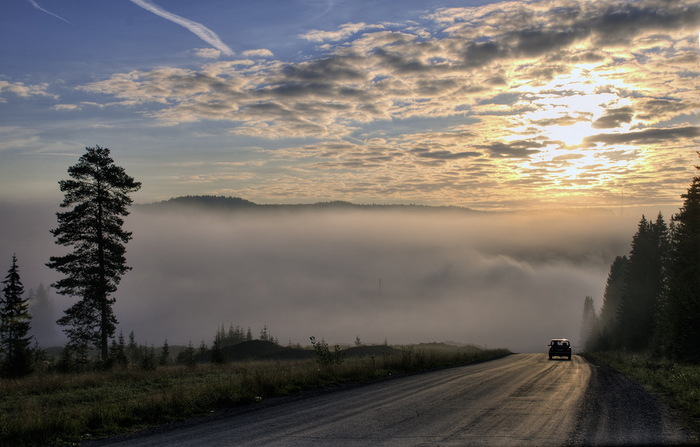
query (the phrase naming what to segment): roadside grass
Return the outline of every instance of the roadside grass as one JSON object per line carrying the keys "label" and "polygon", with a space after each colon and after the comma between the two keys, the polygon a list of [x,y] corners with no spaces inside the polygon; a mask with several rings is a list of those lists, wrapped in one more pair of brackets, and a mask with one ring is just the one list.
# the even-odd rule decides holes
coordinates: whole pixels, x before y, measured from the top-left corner
{"label": "roadside grass", "polygon": [[618,352],[596,352],[582,354],[586,357],[595,359],[606,364],[636,381],[644,385],[662,397],[671,408],[680,411],[687,419],[693,430],[700,433],[700,365],[679,364],[666,360],[661,360],[642,354],[633,354]]}
{"label": "roadside grass", "polygon": [[507,349],[429,349],[420,347],[403,347],[399,354],[377,357],[348,358],[338,364],[322,365],[314,360],[282,361],[251,361],[230,363],[222,365],[204,364],[193,366],[167,366],[148,371],[135,367],[83,373],[43,373],[16,380],[0,380],[0,446],[74,445],[82,441],[110,436],[204,415],[226,408],[258,402],[264,399],[301,393],[308,390],[367,382],[396,375],[487,361],[511,354]]}

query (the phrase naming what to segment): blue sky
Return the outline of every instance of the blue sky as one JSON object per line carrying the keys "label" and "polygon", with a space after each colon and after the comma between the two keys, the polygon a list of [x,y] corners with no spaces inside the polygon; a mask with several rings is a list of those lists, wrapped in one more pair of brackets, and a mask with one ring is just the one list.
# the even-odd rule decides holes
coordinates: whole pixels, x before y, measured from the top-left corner
{"label": "blue sky", "polygon": [[110,147],[114,160],[144,185],[134,198],[141,203],[199,194],[238,196],[260,203],[306,203],[329,200],[346,200],[358,203],[409,203],[461,205],[480,209],[563,207],[616,207],[623,203],[638,206],[677,206],[694,173],[698,146],[698,29],[700,5],[692,1],[587,2],[583,1],[512,2],[386,1],[264,1],[252,2],[163,0],[109,1],[11,0],[3,3],[0,27],[0,200],[61,200],[57,184],[88,146]]}

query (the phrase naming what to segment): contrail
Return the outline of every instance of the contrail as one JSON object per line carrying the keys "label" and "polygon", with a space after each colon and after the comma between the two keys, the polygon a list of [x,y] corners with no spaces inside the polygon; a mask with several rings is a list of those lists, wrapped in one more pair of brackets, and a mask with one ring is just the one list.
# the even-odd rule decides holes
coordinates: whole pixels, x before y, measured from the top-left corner
{"label": "contrail", "polygon": [[171,13],[152,3],[148,0],[130,0],[135,4],[157,15],[182,26],[186,28],[206,42],[218,49],[223,53],[227,55],[231,55],[234,53],[227,45],[223,43],[215,33],[203,25],[199,23],[186,19],[175,14]]}
{"label": "contrail", "polygon": [[33,0],[28,0],[30,4],[31,4],[37,9],[41,11],[51,15],[73,26],[73,24],[67,20],[41,7]]}

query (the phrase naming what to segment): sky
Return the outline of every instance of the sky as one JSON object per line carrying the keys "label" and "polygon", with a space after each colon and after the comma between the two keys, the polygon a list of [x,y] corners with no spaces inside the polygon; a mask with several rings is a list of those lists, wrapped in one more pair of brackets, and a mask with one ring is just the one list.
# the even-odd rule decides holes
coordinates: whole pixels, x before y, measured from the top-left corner
{"label": "sky", "polygon": [[[89,146],[108,147],[116,163],[143,185],[131,198],[140,205],[186,195],[238,196],[260,204],[305,203],[340,200],[356,203],[451,205],[487,212],[461,216],[436,214],[348,213],[224,216],[207,213],[152,214],[136,206],[125,225],[135,236],[127,247],[127,261],[133,268],[120,283],[115,310],[122,329],[159,346],[166,337],[172,344],[211,338],[218,325],[268,326],[274,337],[304,344],[310,335],[350,344],[357,335],[370,342],[458,341],[527,351],[544,349],[547,337],[577,337],[584,297],[592,296],[599,308],[609,267],[616,255],[626,255],[640,215],[672,217],[697,170],[699,144],[700,1],[576,1],[516,2],[404,0],[304,0],[240,2],[217,0],[129,0],[102,2],[87,0],[8,0],[0,6],[0,264],[16,253],[26,289],[59,279],[44,264],[60,251],[50,235],[62,196],[58,184]],[[74,301],[51,293],[57,316]]]}
{"label": "sky", "polygon": [[88,146],[109,147],[116,162],[144,186],[133,198],[143,204],[184,195],[221,195],[242,197],[258,203],[309,203],[343,199],[356,203],[410,203],[463,206],[483,210],[501,210],[568,207],[677,206],[693,172],[698,144],[700,3],[691,1],[548,1],[544,2],[304,0],[243,2],[167,0],[96,1],[12,0],[3,3],[0,26],[0,201],[60,199],[57,183]]}

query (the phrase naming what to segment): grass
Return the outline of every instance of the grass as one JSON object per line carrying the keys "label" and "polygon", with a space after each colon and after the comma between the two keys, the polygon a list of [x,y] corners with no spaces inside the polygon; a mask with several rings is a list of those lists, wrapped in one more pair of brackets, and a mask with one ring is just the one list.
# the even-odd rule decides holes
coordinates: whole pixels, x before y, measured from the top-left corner
{"label": "grass", "polygon": [[56,373],[36,374],[19,380],[0,380],[0,445],[25,446],[50,445],[73,445],[82,441],[133,431],[202,415],[239,405],[251,404],[267,398],[297,394],[302,391],[370,381],[394,375],[479,362],[509,355],[505,349],[485,350],[473,348],[435,349],[419,347],[404,347],[399,354],[388,356],[345,359],[341,364],[319,365],[315,360],[285,361],[248,361],[220,365],[204,364],[193,367],[177,366],[160,367],[153,371],[130,368],[107,371],[62,374]]}
{"label": "grass", "polygon": [[658,395],[672,408],[681,412],[686,418],[694,431],[700,432],[700,365],[692,365],[675,363],[665,360],[658,360],[642,354],[633,354],[618,352],[597,352],[584,354],[584,356],[595,359],[610,366],[650,389]]}

